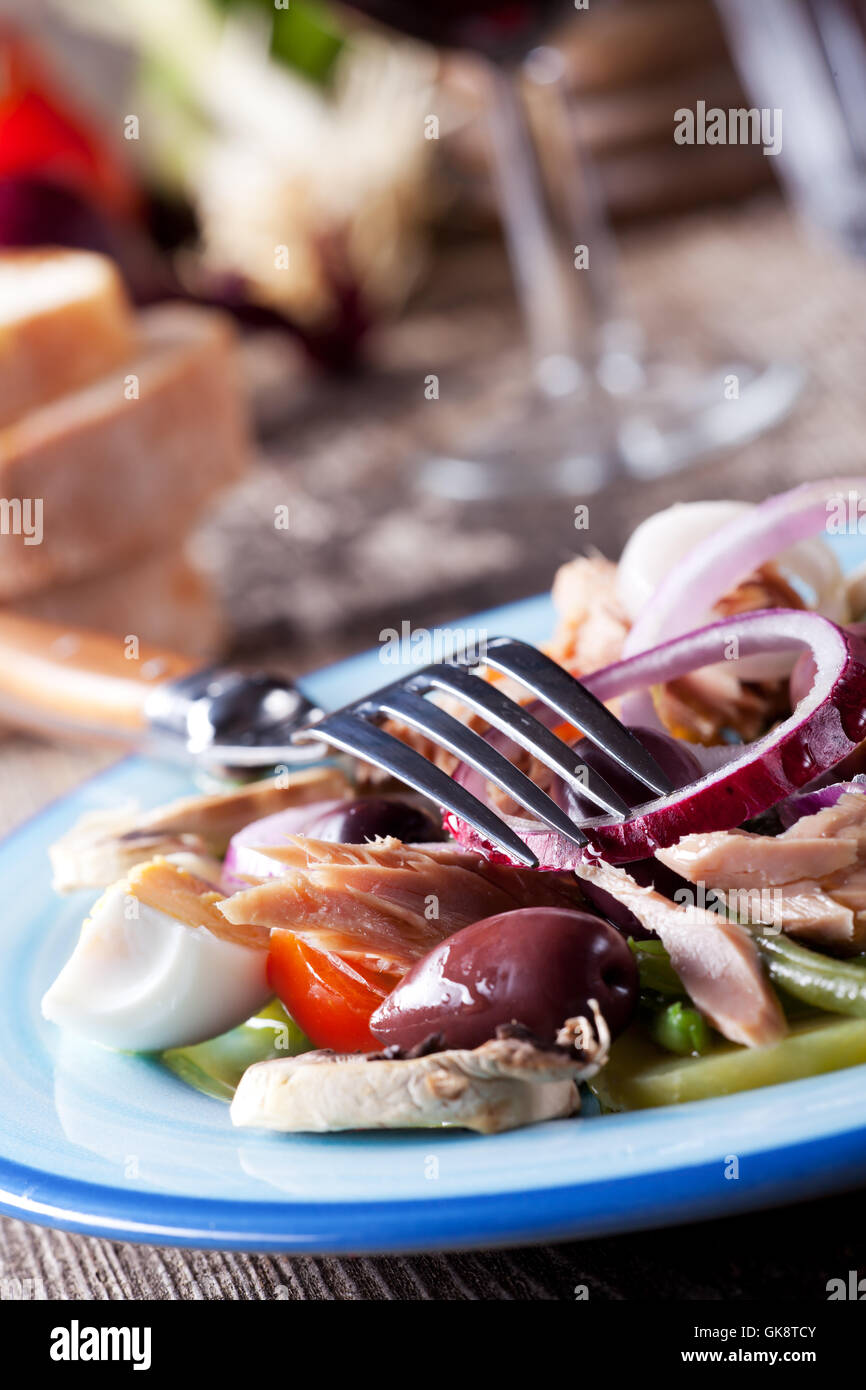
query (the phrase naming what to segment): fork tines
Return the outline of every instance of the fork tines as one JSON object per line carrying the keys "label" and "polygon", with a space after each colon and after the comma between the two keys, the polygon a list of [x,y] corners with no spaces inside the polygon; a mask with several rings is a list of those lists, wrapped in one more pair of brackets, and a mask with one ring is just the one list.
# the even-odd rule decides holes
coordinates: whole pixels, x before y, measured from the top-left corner
{"label": "fork tines", "polygon": [[[633,808],[595,771],[580,763],[574,751],[531,711],[467,668],[478,663],[478,653],[428,665],[321,719],[296,737],[313,737],[384,770],[457,815],[519,862],[534,867],[538,861],[518,835],[488,806],[424,756],[376,724],[377,719],[392,718],[406,724],[474,769],[547,825],[581,847],[588,839],[577,823],[487,739],[425,697],[438,691],[453,697],[562,778],[567,785],[613,816],[627,817]],[[652,796],[672,790],[669,779],[634,735],[575,678],[536,648],[514,638],[498,637],[486,642],[482,663],[515,680],[569,725],[577,729],[643,784]]]}

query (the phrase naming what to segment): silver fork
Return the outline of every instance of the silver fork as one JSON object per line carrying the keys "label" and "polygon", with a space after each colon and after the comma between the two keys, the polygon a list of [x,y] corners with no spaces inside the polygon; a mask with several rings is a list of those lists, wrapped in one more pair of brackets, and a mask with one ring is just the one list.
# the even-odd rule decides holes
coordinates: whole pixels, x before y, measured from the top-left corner
{"label": "silver fork", "polygon": [[482,663],[518,681],[559,717],[575,725],[654,794],[669,790],[667,779],[640,743],[577,681],[538,650],[510,637],[489,640],[482,656],[467,652],[415,671],[335,713],[324,714],[293,682],[263,672],[249,673],[227,667],[195,669],[187,659],[159,649],[142,650],[130,661],[116,638],[0,612],[0,703],[4,719],[67,734],[104,735],[167,758],[181,758],[210,779],[315,764],[336,748],[382,768],[462,818],[519,861],[532,866],[536,858],[492,810],[419,753],[379,726],[382,717],[401,720],[496,784],[545,823],[580,845],[587,841],[582,829],[549,797],[485,739],[426,697],[439,691],[453,696],[611,816],[627,816],[631,809],[602,777],[577,763],[577,755],[537,717],[470,669]]}
{"label": "silver fork", "polygon": [[[473,768],[548,825],[581,847],[588,842],[585,834],[557,803],[479,734],[426,697],[437,691],[452,696],[564,779],[566,783],[610,815],[624,817],[633,809],[596,771],[578,762],[574,751],[531,712],[468,668],[480,664],[476,653],[428,665],[313,722],[293,735],[293,742],[320,741],[382,769],[461,818],[519,862],[534,868],[538,859],[497,814],[427,758],[379,725],[378,719],[397,719]],[[484,647],[483,664],[515,680],[563,719],[573,725],[656,796],[673,790],[668,777],[630,730],[575,678],[542,652],[528,644],[505,636],[490,639]]]}

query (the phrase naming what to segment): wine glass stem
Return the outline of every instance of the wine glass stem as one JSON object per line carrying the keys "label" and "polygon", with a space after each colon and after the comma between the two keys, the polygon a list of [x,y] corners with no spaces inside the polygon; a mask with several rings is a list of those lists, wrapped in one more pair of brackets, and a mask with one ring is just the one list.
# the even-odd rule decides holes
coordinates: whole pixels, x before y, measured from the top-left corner
{"label": "wine glass stem", "polygon": [[537,154],[527,119],[518,70],[493,65],[490,71],[492,96],[490,114],[496,183],[508,250],[529,342],[536,385],[548,395],[566,395],[575,389],[582,374],[576,350],[576,331],[571,290],[566,281],[565,253],[555,234],[547,210]]}
{"label": "wine glass stem", "polygon": [[559,199],[570,241],[574,242],[575,264],[580,252],[583,268],[581,285],[587,317],[587,332],[592,340],[587,354],[602,385],[616,394],[634,389],[643,381],[642,337],[639,325],[623,308],[617,249],[596,164],[581,137],[580,111],[570,89],[564,57],[558,50],[544,46],[533,51],[526,65],[546,100],[554,141]]}

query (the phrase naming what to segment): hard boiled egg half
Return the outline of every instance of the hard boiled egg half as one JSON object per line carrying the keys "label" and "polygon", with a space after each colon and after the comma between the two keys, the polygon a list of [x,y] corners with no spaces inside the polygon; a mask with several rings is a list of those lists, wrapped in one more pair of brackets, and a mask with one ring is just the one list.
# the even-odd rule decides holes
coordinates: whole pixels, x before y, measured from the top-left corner
{"label": "hard boiled egg half", "polygon": [[83,927],[73,954],[41,1001],[43,1015],[63,1028],[111,1048],[134,1051],[153,1051],[194,1044],[220,1034],[254,1016],[271,995],[266,976],[268,933],[257,928],[229,924],[215,908],[223,896],[212,884],[181,865],[160,857],[134,868],[127,878],[109,887],[95,904]]}

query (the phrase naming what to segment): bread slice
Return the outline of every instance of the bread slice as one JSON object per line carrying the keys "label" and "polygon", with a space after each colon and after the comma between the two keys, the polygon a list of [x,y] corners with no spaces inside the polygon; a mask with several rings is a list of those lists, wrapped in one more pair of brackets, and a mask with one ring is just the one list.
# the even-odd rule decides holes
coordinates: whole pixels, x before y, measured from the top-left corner
{"label": "bread slice", "polygon": [[[184,536],[211,495],[240,475],[247,461],[246,423],[233,353],[234,335],[230,321],[221,313],[187,305],[170,305],[145,311],[139,318],[141,347],[137,356],[120,369],[39,409],[0,431],[0,602],[13,599],[66,581],[109,571],[166,548]],[[9,499],[29,518],[26,526],[17,525]]]}
{"label": "bread slice", "polygon": [[104,576],[90,577],[47,590],[7,605],[10,611],[23,616],[114,634],[122,638],[135,634],[143,644],[167,649],[208,661],[218,655],[226,639],[226,622],[221,606],[208,581],[179,548],[166,553],[161,551],[112,574],[108,581]]}
{"label": "bread slice", "polygon": [[133,357],[137,342],[137,326],[121,278],[111,260],[89,252],[57,249],[0,252],[0,429],[25,416],[28,412],[102,376]]}

